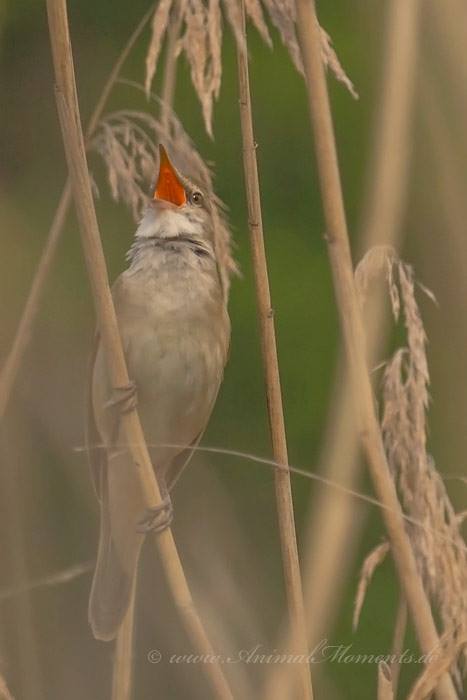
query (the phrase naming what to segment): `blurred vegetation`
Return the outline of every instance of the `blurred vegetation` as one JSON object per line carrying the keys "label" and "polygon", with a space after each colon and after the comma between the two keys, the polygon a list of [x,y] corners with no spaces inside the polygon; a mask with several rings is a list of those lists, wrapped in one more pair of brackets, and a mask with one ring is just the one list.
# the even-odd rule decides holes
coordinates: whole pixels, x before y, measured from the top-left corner
{"label": "blurred vegetation", "polygon": [[[83,408],[88,354],[93,333],[94,315],[74,215],[70,214],[28,353],[3,428],[0,585],[5,588],[93,558],[97,540],[97,511],[83,454],[73,448],[83,445]],[[275,33],[273,52],[250,30],[251,77],[268,258],[277,330],[291,464],[319,472],[319,458],[339,349],[339,331],[325,244],[318,183],[313,157],[304,86]],[[7,353],[67,173],[56,113],[45,7],[33,0],[15,0],[0,11],[0,81],[3,88],[0,137],[0,192],[2,221],[0,358]],[[242,277],[233,282],[230,307],[233,329],[231,356],[224,383],[204,444],[270,455],[248,239],[239,128],[234,47],[230,35],[224,46],[224,74],[220,99],[215,109],[213,142],[206,135],[186,64],[180,65],[175,108],[203,156],[215,163],[217,192],[228,203]],[[103,698],[110,671],[111,648],[93,641],[85,619],[90,576],[84,576],[69,584],[0,602],[0,664],[17,698]],[[254,553],[261,579],[248,581],[248,571],[233,572],[256,607],[267,637],[255,641],[272,649],[284,606],[281,565],[273,501],[273,473],[264,467],[229,457],[196,457],[175,496],[175,534],[188,561],[192,555],[183,534],[220,508],[196,488],[203,469],[213,470],[228,493],[238,527]],[[385,1],[340,0],[336,3],[320,3],[320,17],[361,97],[355,102],[340,84],[329,78],[350,232],[354,242],[359,231],[377,102]],[[460,471],[465,450],[465,401],[449,369],[450,359],[459,365],[457,338],[443,332],[456,322],[446,310],[450,297],[447,263],[439,261],[429,207],[416,177],[409,193],[407,255],[439,299],[440,308],[424,306],[430,339],[434,395],[432,449],[441,467],[450,472]],[[113,61],[148,4],[142,0],[92,2],[70,3],[70,20],[82,117],[89,116]],[[384,530],[373,508],[341,608],[337,629],[329,631],[330,644],[352,644],[356,653],[388,653],[398,590],[390,563],[383,564],[370,588],[357,635],[351,633],[351,615],[358,568],[365,553],[380,540]],[[126,210],[110,201],[101,165],[93,155],[90,165],[99,182],[98,214],[111,279],[121,272],[135,226]],[[187,697],[185,689],[203,683],[198,669],[180,668],[163,673],[146,662],[146,649],[168,646],[154,621],[155,634],[145,631],[137,658],[138,698],[157,697],[143,688],[157,688],[159,698]],[[326,683],[317,697],[361,699],[375,697],[375,665],[335,664],[325,667]],[[299,527],[313,503],[314,483],[294,476],[293,485]],[[123,69],[124,76],[142,83],[148,30]],[[109,105],[151,109],[137,92],[123,85],[116,87]],[[149,595],[157,584],[166,609],[168,595],[156,566],[151,567]],[[197,501],[188,508],[196,520],[188,522],[183,509],[195,492]],[[34,621],[35,639],[25,639],[28,615]],[[183,632],[174,632],[174,652],[183,644]],[[36,654],[39,665],[34,670],[28,661]],[[152,601],[156,622],[158,602]],[[406,646],[417,646],[410,636]],[[254,675],[265,669],[247,669]]]}

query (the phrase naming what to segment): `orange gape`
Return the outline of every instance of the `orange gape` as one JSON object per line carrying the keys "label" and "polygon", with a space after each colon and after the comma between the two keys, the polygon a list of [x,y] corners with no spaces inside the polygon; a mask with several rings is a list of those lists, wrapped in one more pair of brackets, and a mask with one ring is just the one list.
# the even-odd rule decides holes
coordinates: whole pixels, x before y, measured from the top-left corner
{"label": "orange gape", "polygon": [[163,146],[160,146],[160,167],[158,179],[154,195],[154,199],[164,200],[177,206],[181,206],[186,203],[186,192],[177,175],[171,163]]}

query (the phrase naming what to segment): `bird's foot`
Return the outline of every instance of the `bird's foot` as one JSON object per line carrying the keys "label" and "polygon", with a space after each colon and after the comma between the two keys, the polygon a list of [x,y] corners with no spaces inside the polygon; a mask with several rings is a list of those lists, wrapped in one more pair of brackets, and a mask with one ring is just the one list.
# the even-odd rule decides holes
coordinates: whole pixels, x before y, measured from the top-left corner
{"label": "bird's foot", "polygon": [[128,413],[135,409],[137,405],[137,388],[134,382],[130,381],[128,385],[117,387],[113,387],[112,392],[112,397],[105,405],[106,408],[112,410],[118,409],[121,414]]}
{"label": "bird's foot", "polygon": [[147,509],[144,515],[138,523],[137,532],[145,534],[149,532],[161,533],[170,526],[173,518],[173,508],[171,499],[169,495],[166,495],[160,505]]}

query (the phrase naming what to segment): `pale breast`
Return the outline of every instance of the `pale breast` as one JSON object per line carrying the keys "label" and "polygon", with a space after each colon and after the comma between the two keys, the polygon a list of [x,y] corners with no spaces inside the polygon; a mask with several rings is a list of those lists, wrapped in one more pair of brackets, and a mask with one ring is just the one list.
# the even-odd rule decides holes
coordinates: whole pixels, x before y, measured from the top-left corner
{"label": "pale breast", "polygon": [[[229,345],[230,325],[213,261],[199,259],[189,252],[182,257],[175,252],[155,251],[142,267],[123,273],[114,286],[114,298],[130,376],[137,386],[139,412],[153,459],[160,465],[167,462],[184,447],[189,446],[206,426],[221,382]],[[163,447],[168,444],[181,445],[180,449]]]}

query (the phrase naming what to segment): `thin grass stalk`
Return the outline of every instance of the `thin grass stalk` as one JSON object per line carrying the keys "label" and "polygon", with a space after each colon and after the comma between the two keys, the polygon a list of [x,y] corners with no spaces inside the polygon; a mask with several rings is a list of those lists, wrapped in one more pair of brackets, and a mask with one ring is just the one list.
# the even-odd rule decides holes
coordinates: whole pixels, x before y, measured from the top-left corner
{"label": "thin grass stalk", "polygon": [[[112,700],[131,700],[133,660],[133,639],[135,628],[135,605],[136,585],[134,585],[130,605],[117,637],[113,669],[113,679]],[[170,110],[172,109],[175,92],[177,59],[176,46],[181,26],[181,15],[178,2],[173,15],[172,15],[168,33],[164,71],[161,109],[161,119],[164,124],[164,128],[167,129]],[[149,16],[144,16],[146,22]]]}
{"label": "thin grass stalk", "polygon": [[[47,0],[47,9],[56,83],[56,96],[61,128],[81,234],[82,244],[95,304],[98,322],[111,381],[114,387],[128,386],[129,378],[110,289],[92,194],[79,112],[67,15],[66,0]],[[193,603],[170,527],[156,537],[155,541],[172,594],[188,633],[198,652],[202,654],[214,654]],[[121,416],[123,433],[134,462],[135,472],[140,479],[146,507],[156,507],[162,504],[160,491],[154,472],[136,409]],[[202,664],[216,697],[232,699],[231,694],[219,663]]]}
{"label": "thin grass stalk", "polygon": [[[61,237],[71,201],[71,184],[68,178],[61,195],[32,283],[10,351],[5,361],[0,374],[0,421],[3,419],[15,381],[25,353],[30,342],[43,292],[55,256],[58,243]],[[86,131],[86,141],[91,137],[99,122],[111,92],[117,80],[122,67],[134,45],[144,29],[153,13],[153,6],[138,23],[114,64],[92,113]]]}
{"label": "thin grass stalk", "polygon": [[[440,642],[429,603],[418,572],[412,548],[405,527],[394,484],[389,471],[376,413],[369,373],[366,363],[364,331],[355,287],[352,262],[340,178],[329,98],[319,45],[319,29],[314,0],[297,0],[298,30],[304,65],[309,101],[310,112],[327,233],[327,241],[337,302],[341,323],[359,426],[361,440],[377,497],[387,507],[381,510],[389,537],[396,568],[408,605],[421,649],[425,655],[438,646]],[[436,691],[438,700],[456,700],[456,693],[449,675],[445,673],[440,680]]]}
{"label": "thin grass stalk", "polygon": [[379,663],[378,668],[378,679],[377,700],[394,700],[395,696],[393,690],[392,680],[391,675],[391,670],[385,661]]}
{"label": "thin grass stalk", "polygon": [[[307,655],[307,639],[303,598],[295,526],[288,457],[273,313],[269,283],[262,220],[261,201],[253,124],[247,51],[237,45],[240,116],[243,146],[243,157],[249,224],[251,250],[254,272],[261,341],[261,347],[265,377],[266,392],[271,438],[275,461],[287,469],[275,469],[275,481],[276,499],[285,582],[294,653]],[[312,699],[313,695],[309,665],[304,663],[296,665],[297,679],[301,692],[300,697]],[[241,1],[242,22],[242,34],[247,44],[244,0]]]}
{"label": "thin grass stalk", "polygon": [[393,697],[397,698],[399,680],[401,669],[400,659],[402,654],[407,627],[407,621],[408,615],[407,604],[401,591],[400,594],[394,627],[391,652],[392,661],[390,665]]}
{"label": "thin grass stalk", "polygon": [[54,587],[59,585],[66,584],[75,579],[87,574],[93,570],[95,565],[95,561],[88,561],[80,564],[76,564],[61,570],[45,576],[25,582],[20,586],[10,586],[0,589],[0,604],[9,599],[15,598],[19,595],[33,591],[41,588]]}
{"label": "thin grass stalk", "polygon": [[133,586],[129,606],[121,627],[117,636],[115,651],[115,658],[113,667],[112,688],[112,700],[130,700],[132,692],[133,655],[134,651],[135,609],[137,583],[136,576]]}

